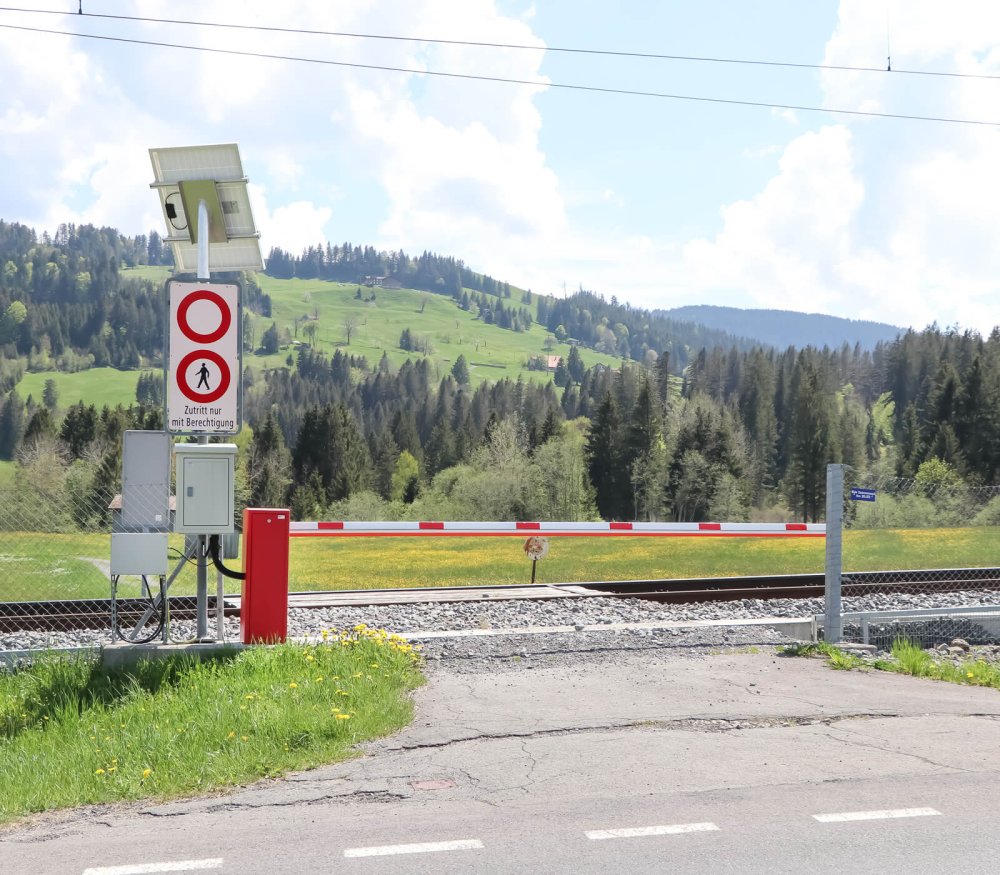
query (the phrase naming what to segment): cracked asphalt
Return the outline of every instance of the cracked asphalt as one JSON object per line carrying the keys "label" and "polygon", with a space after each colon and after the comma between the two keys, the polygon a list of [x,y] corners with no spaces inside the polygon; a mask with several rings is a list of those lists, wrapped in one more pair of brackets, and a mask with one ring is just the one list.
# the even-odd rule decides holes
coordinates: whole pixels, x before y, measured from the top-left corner
{"label": "cracked asphalt", "polygon": [[[422,855],[379,866],[380,871],[598,872],[615,863],[607,851],[577,844],[583,829],[703,821],[740,824],[725,836],[776,834],[757,870],[740,855],[707,860],[699,849],[682,862],[692,872],[786,871],[780,861],[810,859],[815,872],[850,866],[852,857],[812,859],[807,829],[782,821],[792,813],[929,805],[970,825],[996,814],[993,789],[1000,766],[1000,697],[996,690],[958,686],[892,674],[833,671],[820,660],[782,657],[771,647],[668,649],[532,657],[530,671],[518,656],[483,662],[473,671],[466,660],[428,662],[428,684],[415,693],[416,719],[400,734],[364,745],[354,760],[200,799],[84,809],[42,817],[0,833],[0,869],[6,872],[59,873],[152,860],[222,857],[227,871],[280,873],[340,870],[346,847],[477,837],[488,847],[477,857]],[[662,858],[631,851],[628,858],[633,871],[664,871]],[[940,862],[928,848],[910,861],[909,872],[931,871]],[[703,835],[669,847],[700,848]],[[373,861],[350,861],[350,866],[373,867]],[[489,847],[504,848],[501,856],[489,856]]]}

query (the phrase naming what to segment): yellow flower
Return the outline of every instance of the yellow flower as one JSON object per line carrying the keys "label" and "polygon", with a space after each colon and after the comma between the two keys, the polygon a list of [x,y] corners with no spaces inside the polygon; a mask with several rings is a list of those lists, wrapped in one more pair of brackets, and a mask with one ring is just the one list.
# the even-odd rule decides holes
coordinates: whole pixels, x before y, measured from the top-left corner
{"label": "yellow flower", "polygon": [[379,663],[375,662],[373,663],[372,663],[370,667],[374,669],[378,669],[379,667]]}
{"label": "yellow flower", "polygon": [[339,713],[335,715],[335,719],[342,720],[350,719],[351,715],[343,713]]}
{"label": "yellow flower", "polygon": [[316,682],[321,682],[324,680],[323,676],[317,676],[315,679]]}
{"label": "yellow flower", "polygon": [[314,657],[310,654],[306,656],[306,660],[309,661],[314,661]]}
{"label": "yellow flower", "polygon": [[152,772],[152,768],[145,768],[142,773],[142,778],[143,780],[147,779],[151,776]]}
{"label": "yellow flower", "polygon": [[294,689],[298,686],[296,682],[292,682],[289,684],[289,688]]}
{"label": "yellow flower", "polygon": [[969,671],[968,673],[967,671],[967,678],[973,678],[974,676],[973,672]]}
{"label": "yellow flower", "polygon": [[321,637],[324,641],[328,639],[329,634],[329,630],[325,629],[324,628],[321,632]]}
{"label": "yellow flower", "polygon": [[235,737],[235,731],[230,731],[227,736],[227,738],[231,738]]}
{"label": "yellow flower", "polygon": [[96,775],[101,775],[105,774],[105,770],[102,768],[98,768],[95,772]]}
{"label": "yellow flower", "polygon": [[244,741],[248,741],[249,737],[250,736],[244,735],[242,735],[241,738]]}

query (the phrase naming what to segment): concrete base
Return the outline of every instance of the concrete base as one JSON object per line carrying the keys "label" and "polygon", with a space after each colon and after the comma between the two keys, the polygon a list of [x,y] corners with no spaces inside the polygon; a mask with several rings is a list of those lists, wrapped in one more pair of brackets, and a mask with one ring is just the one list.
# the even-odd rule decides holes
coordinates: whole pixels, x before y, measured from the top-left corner
{"label": "concrete base", "polygon": [[100,659],[102,666],[107,669],[129,668],[141,661],[161,660],[180,655],[185,655],[200,659],[235,654],[246,648],[242,643],[228,643],[211,642],[207,643],[177,644],[148,644],[142,645],[122,643],[109,644],[102,649]]}

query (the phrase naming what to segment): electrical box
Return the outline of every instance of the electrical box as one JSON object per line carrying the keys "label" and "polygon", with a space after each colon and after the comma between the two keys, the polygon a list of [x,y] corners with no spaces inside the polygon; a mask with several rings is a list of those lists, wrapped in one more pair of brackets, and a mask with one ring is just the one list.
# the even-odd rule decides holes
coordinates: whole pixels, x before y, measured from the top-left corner
{"label": "electrical box", "polygon": [[176,464],[176,505],[174,531],[191,534],[225,534],[234,532],[234,496],[236,444],[178,444],[173,447]]}

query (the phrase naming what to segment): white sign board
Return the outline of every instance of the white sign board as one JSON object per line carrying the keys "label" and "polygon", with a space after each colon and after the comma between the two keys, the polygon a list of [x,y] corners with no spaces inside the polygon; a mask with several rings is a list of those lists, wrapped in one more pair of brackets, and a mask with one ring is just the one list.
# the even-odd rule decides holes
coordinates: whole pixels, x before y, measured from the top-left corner
{"label": "white sign board", "polygon": [[240,290],[238,285],[201,282],[181,282],[172,280],[167,283],[169,312],[169,336],[167,366],[165,426],[170,434],[236,434],[241,427],[241,329]]}

